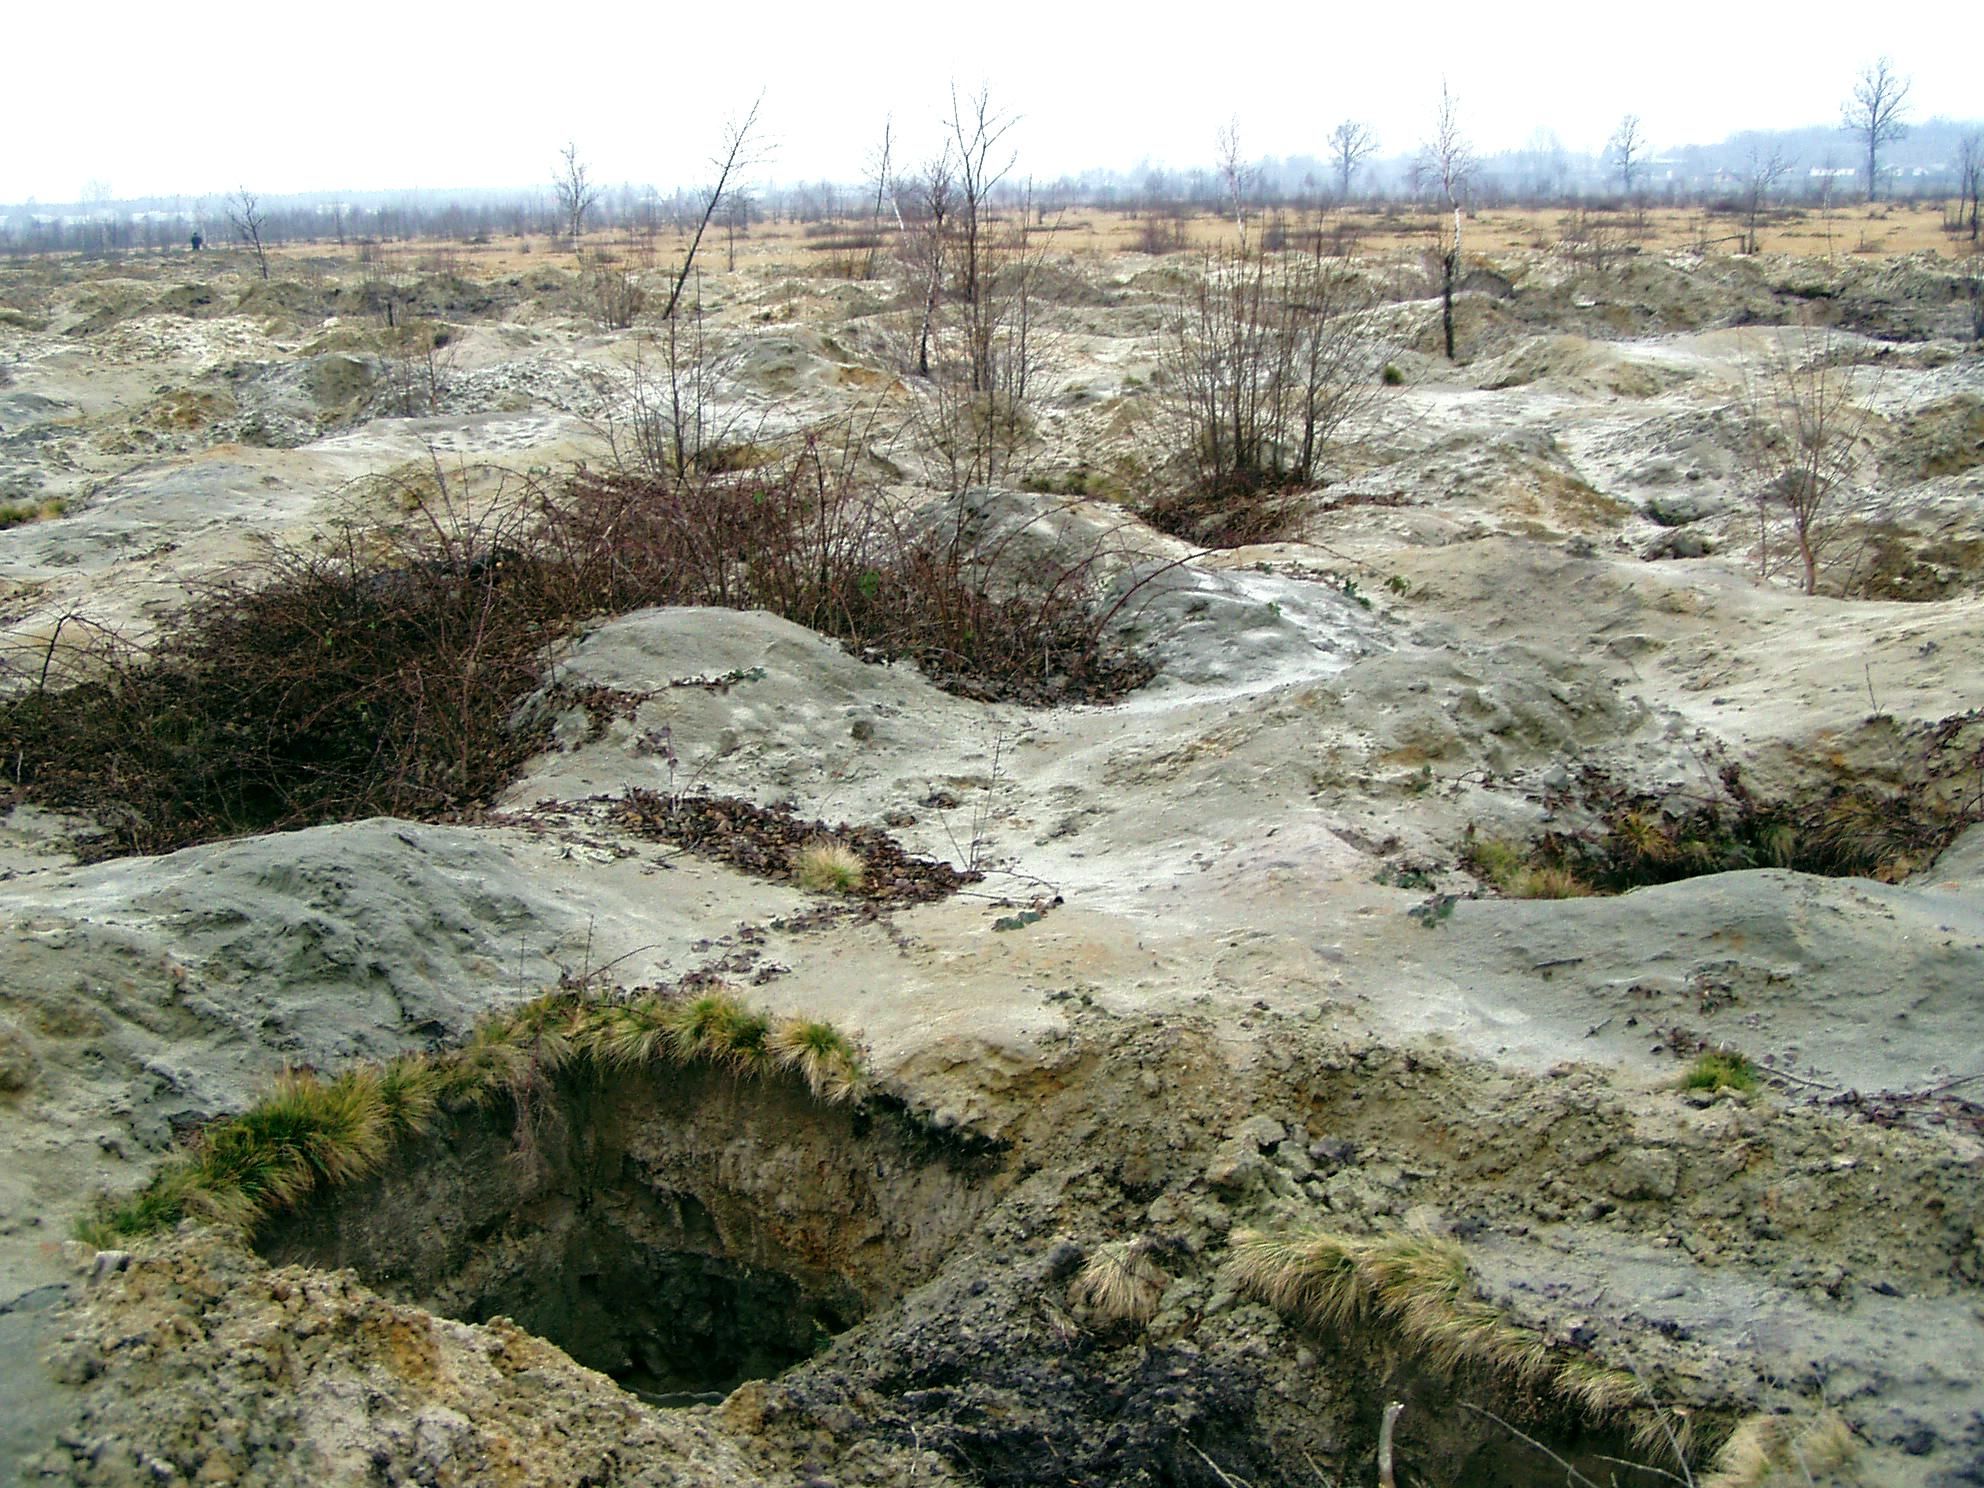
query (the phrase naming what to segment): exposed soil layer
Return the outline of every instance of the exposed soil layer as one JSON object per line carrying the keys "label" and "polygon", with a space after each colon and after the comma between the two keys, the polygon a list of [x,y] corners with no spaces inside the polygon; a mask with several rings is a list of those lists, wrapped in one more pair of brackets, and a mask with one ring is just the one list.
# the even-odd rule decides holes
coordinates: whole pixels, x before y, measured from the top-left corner
{"label": "exposed soil layer", "polygon": [[258,1247],[274,1262],[354,1268],[368,1284],[446,1316],[479,1323],[499,1314],[561,1346],[579,1362],[652,1393],[719,1392],[786,1368],[930,1272],[996,1191],[995,1174],[960,1173],[904,1123],[822,1105],[782,1078],[743,1082],[723,1074],[690,1070],[559,1081],[515,1112],[460,1115],[401,1155],[388,1172],[269,1226]]}

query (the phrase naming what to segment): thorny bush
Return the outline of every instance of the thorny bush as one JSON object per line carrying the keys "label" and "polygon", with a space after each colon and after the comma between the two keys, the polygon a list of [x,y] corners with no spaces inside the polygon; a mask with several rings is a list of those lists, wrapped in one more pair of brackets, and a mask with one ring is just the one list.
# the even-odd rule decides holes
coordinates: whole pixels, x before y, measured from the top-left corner
{"label": "thorny bush", "polygon": [[941,522],[906,518],[809,438],[782,459],[750,469],[679,480],[654,475],[579,475],[558,488],[502,477],[495,492],[472,502],[437,469],[433,488],[399,492],[413,519],[390,528],[348,529],[330,546],[279,549],[255,572],[211,588],[142,649],[71,616],[48,642],[2,659],[21,685],[0,703],[0,748],[15,796],[93,818],[99,833],[82,847],[94,856],[167,851],[214,838],[382,814],[430,818],[455,816],[488,803],[541,745],[549,714],[521,706],[540,690],[550,648],[588,619],[661,604],[762,608],[841,640],[871,660],[913,660],[945,688],[971,696],[1043,703],[1111,699],[1143,683],[1151,668],[1114,640],[1109,625],[1138,588],[1105,598],[1102,549],[1022,562],[1011,530],[1000,535],[961,497]]}

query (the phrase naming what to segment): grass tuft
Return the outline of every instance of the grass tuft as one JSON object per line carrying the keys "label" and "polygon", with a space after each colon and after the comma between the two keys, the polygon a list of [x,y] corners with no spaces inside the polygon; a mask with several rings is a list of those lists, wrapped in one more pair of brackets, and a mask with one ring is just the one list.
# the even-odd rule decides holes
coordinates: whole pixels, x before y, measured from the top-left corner
{"label": "grass tuft", "polygon": [[381,1067],[377,1078],[382,1118],[392,1140],[397,1141],[422,1135],[429,1130],[438,1111],[444,1076],[432,1059],[425,1054],[413,1053],[394,1058]]}
{"label": "grass tuft", "polygon": [[857,893],[865,883],[866,867],[860,855],[845,844],[823,838],[807,843],[798,850],[794,860],[794,877],[801,887],[811,892],[849,894]]}
{"label": "grass tuft", "polygon": [[1325,1331],[1341,1331],[1380,1322],[1396,1330],[1428,1366],[1449,1377],[1470,1369],[1501,1377],[1513,1385],[1538,1386],[1595,1418],[1611,1417],[1632,1408],[1645,1394],[1636,1377],[1583,1356],[1557,1352],[1535,1331],[1511,1321],[1499,1307],[1479,1295],[1464,1248],[1453,1239],[1415,1228],[1367,1239],[1314,1228],[1283,1234],[1244,1230],[1233,1235],[1230,1273],[1240,1288],[1283,1313]]}
{"label": "grass tuft", "polygon": [[777,1066],[797,1074],[815,1097],[833,1105],[852,1101],[864,1091],[865,1083],[856,1047],[831,1024],[794,1017],[780,1021],[765,1042],[766,1051]]}
{"label": "grass tuft", "polygon": [[1743,1092],[1755,1091],[1759,1087],[1760,1077],[1756,1068],[1747,1057],[1733,1050],[1713,1050],[1701,1053],[1681,1078],[1681,1088],[1687,1090],[1717,1090],[1728,1088]]}
{"label": "grass tuft", "polygon": [[740,1074],[751,1073],[766,1064],[766,1040],[770,1032],[768,1020],[748,1009],[742,1002],[725,992],[703,993],[678,1006],[672,1017],[674,1055],[681,1063],[701,1059]]}
{"label": "grass tuft", "polygon": [[672,1007],[657,997],[648,996],[600,1010],[590,1021],[584,1047],[591,1057],[610,1068],[632,1069],[672,1062],[675,1056],[675,1024]]}
{"label": "grass tuft", "polygon": [[1104,1325],[1127,1321],[1142,1324],[1154,1316],[1170,1278],[1152,1257],[1153,1247],[1145,1237],[1109,1242],[1096,1247],[1071,1285],[1071,1300]]}
{"label": "grass tuft", "polygon": [[66,512],[66,502],[60,498],[49,498],[38,501],[20,502],[0,502],[0,530],[61,516]]}
{"label": "grass tuft", "polygon": [[1824,1410],[1810,1416],[1754,1415],[1741,1421],[1715,1457],[1712,1473],[1701,1481],[1701,1488],[1766,1488],[1775,1484],[1812,1483],[1853,1461],[1860,1447],[1847,1422],[1834,1410]]}
{"label": "grass tuft", "polygon": [[104,1200],[75,1226],[77,1237],[104,1249],[168,1229],[191,1217],[250,1231],[270,1214],[293,1207],[314,1190],[345,1185],[377,1171],[397,1144],[430,1130],[439,1109],[485,1109],[506,1101],[519,1106],[552,1075],[578,1065],[623,1071],[704,1063],[738,1076],[774,1070],[791,1074],[824,1104],[857,1100],[868,1089],[856,1045],[828,1023],[793,1017],[777,1026],[724,991],[678,1002],[651,995],[630,1001],[585,999],[561,990],[482,1020],[462,1047],[439,1055],[406,1054],[379,1065],[357,1065],[328,1080],[308,1071],[285,1072],[266,1095],[239,1114],[210,1123],[187,1148],[167,1158],[145,1186],[120,1200]]}

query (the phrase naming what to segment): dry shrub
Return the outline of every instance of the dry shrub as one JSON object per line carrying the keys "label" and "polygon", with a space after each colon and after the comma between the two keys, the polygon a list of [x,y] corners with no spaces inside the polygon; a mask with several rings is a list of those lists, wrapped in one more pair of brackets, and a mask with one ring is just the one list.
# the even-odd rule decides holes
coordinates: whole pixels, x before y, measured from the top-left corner
{"label": "dry shrub", "polygon": [[1237,253],[1209,255],[1170,330],[1166,349],[1161,422],[1181,476],[1178,488],[1158,495],[1142,509],[1154,526],[1192,541],[1222,547],[1283,537],[1300,509],[1297,494],[1314,486],[1326,453],[1346,424],[1378,396],[1377,367],[1385,358],[1368,337],[1362,313],[1370,299],[1344,264],[1244,249]]}
{"label": "dry shrub", "polygon": [[347,532],[333,549],[280,549],[256,571],[210,589],[142,652],[99,632],[57,664],[54,645],[10,658],[25,687],[0,704],[0,743],[17,793],[96,820],[88,854],[158,853],[233,835],[378,815],[443,818],[486,804],[542,744],[542,717],[517,718],[520,705],[539,689],[550,648],[586,618],[664,604],[762,608],[839,639],[871,660],[914,660],[941,685],[966,695],[1037,702],[1106,700],[1142,684],[1151,668],[1109,638],[1108,624],[1136,590],[1101,603],[1100,550],[1023,565],[982,549],[980,525],[965,516],[941,530],[907,522],[809,438],[784,457],[736,471],[577,477],[560,489],[509,482],[473,504],[436,469],[434,485],[404,490],[408,519],[396,528]]}
{"label": "dry shrub", "polygon": [[1152,669],[1109,639],[1109,626],[1132,594],[1104,603],[1102,547],[1022,563],[1013,550],[1014,533],[996,537],[960,496],[941,522],[916,522],[851,475],[849,459],[811,435],[784,457],[743,471],[700,473],[688,480],[652,473],[585,474],[545,501],[541,543],[554,562],[553,585],[569,586],[566,605],[615,612],[654,603],[760,608],[837,639],[871,660],[912,660],[945,689],[971,696],[1033,702],[1109,700],[1142,685]]}
{"label": "dry shrub", "polygon": [[102,634],[55,666],[53,649],[17,662],[35,667],[33,686],[0,704],[0,737],[17,787],[36,799],[93,816],[101,834],[84,846],[92,855],[168,851],[200,840],[370,815],[446,817],[491,797],[538,746],[539,732],[510,726],[510,710],[541,681],[545,642],[556,629],[535,565],[519,551],[517,522],[424,508],[413,531],[362,538],[352,532],[332,551],[281,550],[246,577],[210,588],[144,652]]}

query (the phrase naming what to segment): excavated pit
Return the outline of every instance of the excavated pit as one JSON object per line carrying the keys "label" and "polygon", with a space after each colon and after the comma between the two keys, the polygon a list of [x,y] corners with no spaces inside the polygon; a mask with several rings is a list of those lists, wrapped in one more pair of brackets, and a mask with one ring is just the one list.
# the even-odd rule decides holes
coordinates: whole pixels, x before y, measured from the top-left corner
{"label": "excavated pit", "polygon": [[745,1079],[694,1068],[657,1073],[564,1075],[518,1103],[448,1116],[374,1178],[327,1196],[268,1225],[257,1247],[272,1262],[351,1269],[376,1290],[450,1318],[479,1323],[505,1316],[655,1404],[713,1401],[746,1380],[770,1377],[818,1351],[830,1338],[931,1273],[997,1192],[997,1154],[945,1145],[892,1107],[829,1107],[786,1078]]}

